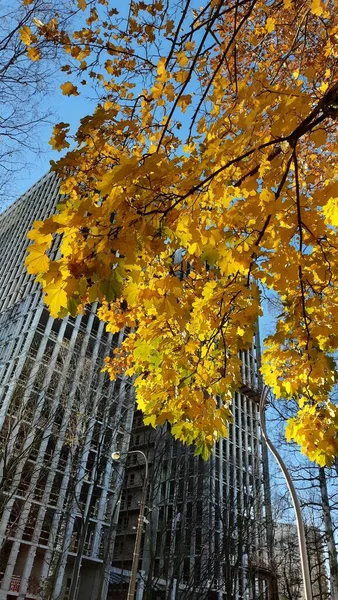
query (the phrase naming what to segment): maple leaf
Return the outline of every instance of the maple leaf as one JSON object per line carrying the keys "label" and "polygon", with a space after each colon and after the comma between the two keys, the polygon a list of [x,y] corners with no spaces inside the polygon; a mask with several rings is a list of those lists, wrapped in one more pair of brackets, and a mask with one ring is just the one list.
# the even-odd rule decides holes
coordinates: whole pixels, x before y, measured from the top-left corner
{"label": "maple leaf", "polygon": [[133,305],[137,303],[139,297],[140,291],[140,287],[138,283],[134,282],[131,282],[125,286],[124,290],[124,294],[128,302],[128,303]]}
{"label": "maple leaf", "polygon": [[[25,262],[26,267],[29,274],[42,274],[48,271],[49,265],[49,258],[45,253],[47,248],[47,244],[42,244],[36,243],[28,246],[28,251],[29,255],[26,257]],[[38,237],[37,242],[40,241]]]}
{"label": "maple leaf", "polygon": [[34,62],[39,60],[41,57],[41,52],[39,48],[31,47],[30,46],[27,50],[27,54],[30,59]]}
{"label": "maple leaf", "polygon": [[69,95],[79,95],[79,93],[76,86],[75,86],[70,82],[66,82],[59,87],[61,88],[63,95],[71,96]]}
{"label": "maple leaf", "polygon": [[325,216],[328,223],[334,226],[338,227],[338,198],[330,198],[327,203],[323,208],[323,212]]}
{"label": "maple leaf", "polygon": [[323,12],[323,8],[322,1],[320,0],[312,0],[311,3],[311,11],[314,15],[319,16],[321,16]]}
{"label": "maple leaf", "polygon": [[273,18],[269,17],[266,22],[265,27],[268,33],[271,33],[275,28],[275,22]]}
{"label": "maple leaf", "polygon": [[166,70],[165,65],[165,58],[161,58],[159,61],[157,69],[158,77],[158,81],[162,83],[166,82],[168,80],[169,76]]}
{"label": "maple leaf", "polygon": [[67,308],[68,304],[68,298],[66,292],[62,286],[61,282],[56,282],[46,285],[44,290],[46,295],[45,296],[45,301],[48,307],[51,314],[54,318],[58,317],[62,308]]}
{"label": "maple leaf", "polygon": [[65,139],[69,131],[69,124],[62,122],[54,126],[52,136],[49,143],[54,149],[59,151],[65,148],[69,148],[69,142]]}
{"label": "maple leaf", "polygon": [[30,27],[25,25],[20,28],[20,38],[24,45],[29,46],[31,42],[31,31]]}

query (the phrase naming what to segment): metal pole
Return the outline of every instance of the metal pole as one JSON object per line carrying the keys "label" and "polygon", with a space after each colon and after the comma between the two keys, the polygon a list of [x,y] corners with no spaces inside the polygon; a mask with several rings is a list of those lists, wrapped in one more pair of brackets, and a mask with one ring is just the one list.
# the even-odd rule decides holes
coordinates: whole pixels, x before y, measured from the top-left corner
{"label": "metal pole", "polygon": [[285,463],[275,447],[267,435],[265,419],[265,412],[267,397],[270,390],[267,386],[264,386],[261,394],[259,408],[261,428],[262,428],[262,433],[268,448],[269,448],[280,468],[285,478],[292,500],[295,512],[300,556],[301,565],[304,588],[304,592],[305,600],[313,600],[310,573],[309,569],[308,558],[304,525],[302,517],[301,509],[294,485]]}
{"label": "metal pole", "polygon": [[148,478],[148,461],[146,456],[143,452],[139,450],[130,451],[126,454],[133,454],[137,453],[142,455],[145,461],[145,477],[143,485],[142,494],[140,505],[135,543],[134,548],[132,565],[130,578],[127,597],[127,600],[134,600],[139,561],[140,550],[144,523],[144,514],[146,501]]}

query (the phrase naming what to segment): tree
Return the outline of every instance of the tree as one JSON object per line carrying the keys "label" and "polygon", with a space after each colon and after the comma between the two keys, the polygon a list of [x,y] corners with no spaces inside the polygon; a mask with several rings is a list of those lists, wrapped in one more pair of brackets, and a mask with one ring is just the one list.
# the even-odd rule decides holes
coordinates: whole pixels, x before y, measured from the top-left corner
{"label": "tree", "polygon": [[[274,535],[275,535],[275,558],[274,565],[277,575],[278,581],[279,597],[288,600],[293,600],[303,597],[303,582],[301,574],[298,541],[296,528],[294,523],[284,522],[276,524]],[[310,526],[306,525],[306,534],[312,589],[313,597],[322,600],[324,600],[335,597],[329,594],[326,575],[323,539],[320,530],[315,526]]]}
{"label": "tree", "polygon": [[[269,416],[272,434],[284,457],[295,485],[302,509],[304,523],[307,540],[307,547],[314,597],[325,598],[323,597],[337,598],[337,554],[335,541],[337,529],[337,507],[336,473],[334,468],[326,468],[313,464],[306,458],[300,455],[298,448],[293,444],[286,444],[283,433],[288,418],[292,417],[295,411],[295,403],[280,403],[270,406]],[[300,592],[302,584],[299,569],[299,551],[297,541],[296,528],[294,522],[294,514],[284,480],[280,483],[279,474],[274,473],[272,479],[276,491],[273,500],[275,527],[274,541],[276,566],[280,576],[280,592],[283,587],[285,597],[292,597]]]}
{"label": "tree", "polygon": [[[1,446],[0,461],[0,520],[2,520],[0,528],[0,546],[1,550],[18,525],[18,521],[23,514],[29,512],[33,500],[41,500],[46,483],[46,465],[50,460],[55,443],[53,439],[55,431],[60,424],[60,418],[65,406],[62,398],[57,406],[53,405],[50,401],[50,394],[54,392],[56,387],[55,381],[44,384],[46,369],[46,360],[51,359],[51,350],[45,350],[43,362],[34,361],[33,356],[38,352],[38,344],[33,342],[30,353],[23,366],[20,375],[15,381],[9,407],[0,431]],[[38,453],[41,446],[46,452],[47,457],[45,461]],[[58,361],[62,363],[62,350]]]}
{"label": "tree", "polygon": [[[77,1],[83,15],[82,26],[77,18],[69,35],[55,18],[44,22],[33,21],[25,37],[30,54],[41,44],[65,50],[67,80],[60,86],[65,95],[77,95],[93,80],[99,100],[95,112],[82,120],[71,149],[55,166],[62,179],[61,192],[67,196],[58,214],[35,224],[27,265],[29,272],[38,275],[45,293],[45,300],[52,315],[76,314],[96,298],[102,303],[99,315],[112,333],[126,326],[134,330],[105,365],[112,378],[121,370],[138,377],[135,382],[138,404],[145,414],[145,422],[154,426],[170,421],[175,438],[196,445],[196,451],[206,458],[216,439],[226,434],[233,390],[241,385],[240,351],[251,346],[261,308],[260,295],[264,289],[278,297],[282,305],[274,333],[265,340],[262,375],[277,397],[296,397],[300,408],[287,427],[287,438],[297,440],[305,454],[323,466],[333,461],[338,449],[338,409],[328,397],[336,379],[336,365],[332,353],[338,349],[337,310],[337,241],[336,122],[338,108],[336,0],[232,0],[209,0],[199,9],[189,1],[134,1],[120,15],[113,0]],[[61,123],[54,128],[51,143],[58,151],[69,147],[68,124]],[[62,235],[60,258],[51,261],[47,254],[54,234]]]}
{"label": "tree", "polygon": [[[48,48],[42,41],[27,55],[25,46],[23,42],[27,41],[26,32],[27,25],[33,18],[50,20],[56,8],[65,27],[66,14],[71,10],[60,3],[52,3],[48,0],[35,0],[29,3],[16,0],[10,3],[0,0],[0,97],[2,108],[2,113],[0,123],[0,187],[3,195],[14,189],[13,176],[29,164],[28,155],[32,156],[42,151],[40,140],[41,128],[56,117],[56,113],[47,106],[46,97],[52,86],[55,76],[55,67],[52,62],[56,57],[56,48]],[[41,44],[44,45],[45,60],[41,63],[38,59],[41,51]]]}
{"label": "tree", "polygon": [[330,586],[333,599],[338,598],[338,560],[332,515],[332,508],[329,499],[327,480],[325,469],[324,467],[320,467],[318,471],[318,476],[320,489],[321,501],[325,531],[326,541],[328,548],[328,553],[330,572]]}

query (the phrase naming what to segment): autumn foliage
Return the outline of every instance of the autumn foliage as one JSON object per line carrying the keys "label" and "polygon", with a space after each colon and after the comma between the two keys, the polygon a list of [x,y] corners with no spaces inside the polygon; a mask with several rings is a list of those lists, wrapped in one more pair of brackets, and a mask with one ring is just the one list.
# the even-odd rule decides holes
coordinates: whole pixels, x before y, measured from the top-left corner
{"label": "autumn foliage", "polygon": [[[338,219],[337,142],[338,94],[338,3],[334,0],[209,0],[201,4],[189,1],[133,1],[119,13],[120,2],[79,0],[74,9],[74,29],[72,35],[59,29],[57,17],[46,23],[35,21],[21,33],[33,61],[41,39],[65,50],[63,94],[77,95],[89,85],[95,87],[99,102],[93,114],[84,118],[73,140],[66,122],[55,126],[51,142],[56,150],[71,149],[54,165],[62,179],[61,191],[66,196],[58,214],[34,225],[26,268],[41,281],[49,310],[54,317],[78,313],[86,303],[100,300],[99,316],[113,333],[126,326],[132,331],[105,365],[112,378],[122,370],[136,379],[137,400],[148,424],[171,423],[173,436],[196,447],[206,457],[218,437],[226,435],[233,391],[240,387],[239,350],[250,348],[261,308],[261,294],[265,289],[279,299],[280,309],[275,334],[264,341],[262,375],[277,397],[297,398],[300,413],[289,422],[287,436],[297,441],[305,453],[320,464],[329,464],[338,452],[338,411],[329,397],[336,380],[335,352],[338,347],[337,227]],[[54,234],[62,236],[60,256],[50,261],[48,253]]]}

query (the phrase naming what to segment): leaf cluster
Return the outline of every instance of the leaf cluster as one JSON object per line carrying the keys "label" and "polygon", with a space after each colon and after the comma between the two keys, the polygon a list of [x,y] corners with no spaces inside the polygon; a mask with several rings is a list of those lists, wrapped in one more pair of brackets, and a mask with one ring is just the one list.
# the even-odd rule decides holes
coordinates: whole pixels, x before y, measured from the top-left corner
{"label": "leaf cluster", "polygon": [[[80,87],[95,83],[99,100],[95,112],[83,119],[74,139],[75,145],[55,166],[62,180],[61,191],[66,197],[60,213],[35,226],[27,264],[29,271],[40,278],[52,316],[80,312],[85,303],[100,300],[99,315],[112,333],[126,326],[133,331],[105,365],[112,378],[121,370],[136,378],[137,399],[148,424],[157,425],[169,420],[174,435],[207,456],[217,438],[226,434],[233,391],[242,385],[239,351],[251,348],[261,310],[260,291],[265,288],[275,293],[282,306],[275,333],[265,341],[262,375],[277,397],[295,397],[300,405],[299,416],[289,427],[289,437],[296,439],[311,458],[329,464],[336,452],[336,409],[328,400],[337,376],[333,355],[338,348],[337,243],[338,206],[336,118],[338,101],[336,0],[261,0],[207,1],[198,9],[190,2],[131,2],[128,15],[120,14],[112,1],[89,2],[79,1],[75,30],[67,34],[58,24],[57,16],[48,22],[32,24],[34,39],[26,30],[22,34],[31,50],[39,39],[64,50],[69,59],[63,68],[69,78],[61,87],[65,94],[78,94]],[[67,123],[55,127],[51,143],[58,151],[70,145]],[[62,235],[59,258],[51,261],[47,256],[53,234]]]}

